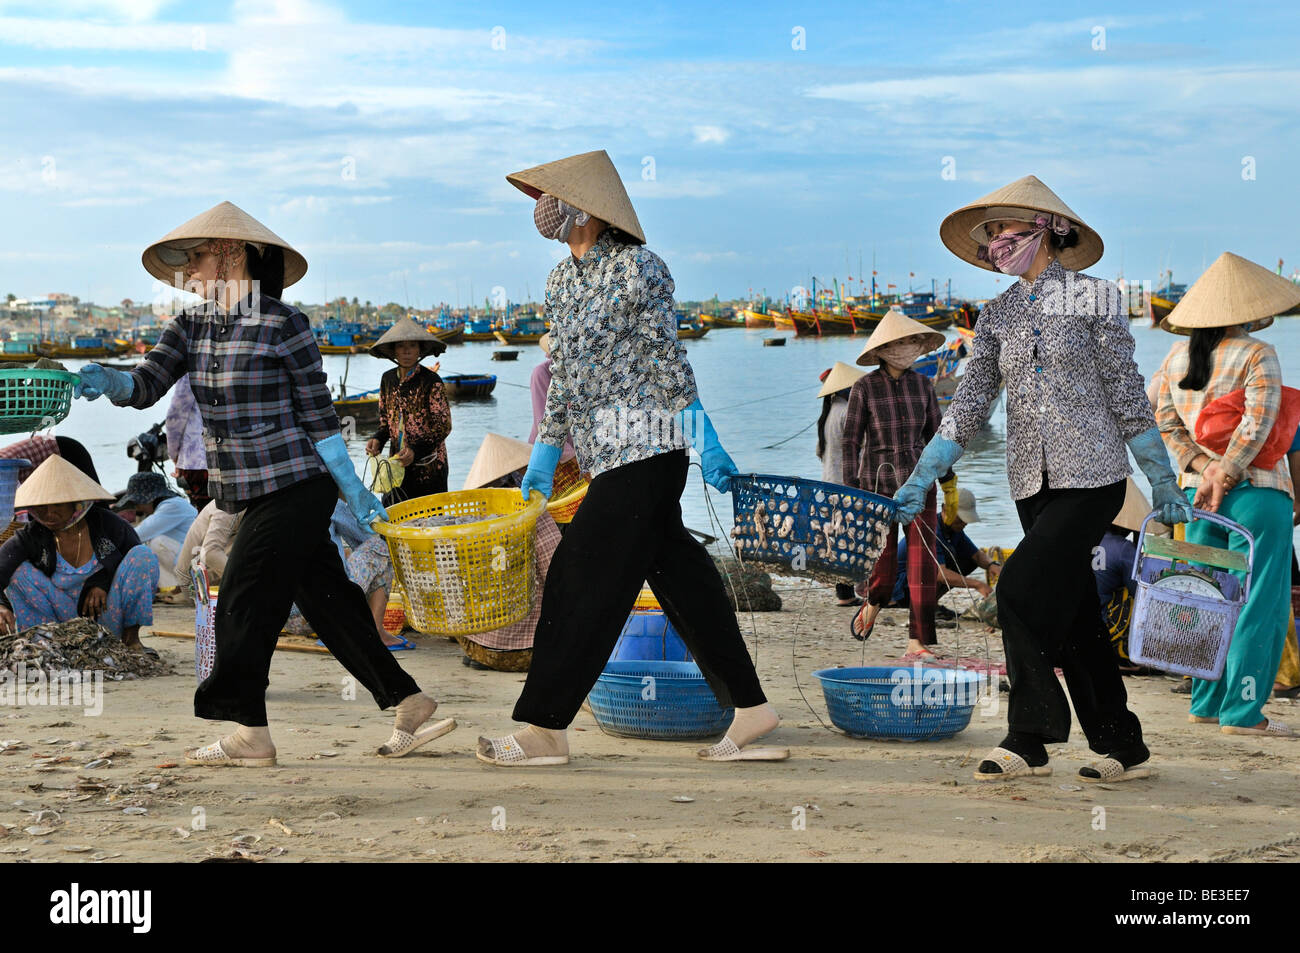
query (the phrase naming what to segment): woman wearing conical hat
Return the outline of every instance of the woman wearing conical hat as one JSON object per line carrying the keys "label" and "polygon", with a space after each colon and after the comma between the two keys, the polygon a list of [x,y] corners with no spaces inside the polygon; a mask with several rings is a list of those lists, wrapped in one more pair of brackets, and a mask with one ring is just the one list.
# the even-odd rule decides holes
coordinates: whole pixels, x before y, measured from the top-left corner
{"label": "woman wearing conical hat", "polygon": [[448,488],[448,461],[445,440],[452,430],[451,412],[441,379],[434,369],[423,367],[422,358],[443,354],[447,346],[409,317],[402,317],[370,349],[371,355],[392,360],[396,366],[382,375],[379,399],[380,428],[366,444],[366,453],[377,457],[391,439],[394,456],[404,469],[401,486],[384,494],[383,503],[388,506],[398,501],[445,492]]}
{"label": "woman wearing conical hat", "polygon": [[[1222,733],[1294,737],[1295,732],[1279,721],[1264,717],[1262,709],[1283,652],[1289,621],[1293,499],[1295,494],[1286,453],[1294,433],[1273,434],[1282,401],[1282,373],[1275,348],[1249,333],[1271,324],[1274,316],[1300,304],[1300,287],[1248,260],[1225,252],[1189,290],[1160,326],[1188,338],[1174,344],[1161,367],[1157,420],[1170,450],[1185,475],[1186,491],[1197,507],[1219,513],[1245,527],[1254,537],[1254,560],[1247,600],[1238,618],[1222,678],[1213,682],[1193,678],[1190,718],[1195,723],[1218,724]],[[1244,412],[1225,448],[1212,449],[1197,442],[1197,420],[1207,404],[1244,390]],[[1246,552],[1246,540],[1217,524],[1202,520],[1188,525],[1185,538],[1190,542]],[[1281,445],[1274,462],[1257,459],[1267,442]]]}
{"label": "woman wearing conical hat", "polygon": [[139,626],[152,624],[152,604],[159,576],[159,562],[127,522],[96,501],[113,500],[113,495],[58,454],[47,458],[16,490],[15,508],[28,510],[32,519],[0,547],[0,631],[19,630],[47,622],[64,622],[80,616],[94,619],[130,647],[157,656],[153,649],[144,649],[139,639]]}
{"label": "woman wearing conical hat", "polygon": [[571,435],[581,468],[594,475],[585,498],[557,549],[546,580],[530,671],[513,716],[528,727],[510,736],[479,740],[478,758],[502,766],[561,764],[568,761],[566,730],[607,661],[644,581],[648,582],[698,662],[720,704],[737,710],[724,741],[699,753],[706,760],[755,760],[788,757],[786,749],[752,748],[751,742],[776,728],[779,720],[762,691],[713,559],[682,525],[679,499],[687,479],[689,433],[694,433],[706,482],[725,493],[736,468],[719,443],[698,396],[694,376],[676,334],[672,279],[664,262],[644,247],[645,237],[613,163],[602,150],[574,156],[508,176],[509,181],[536,201],[533,220],[542,237],[567,243],[570,252],[548,275],[545,298],[551,337],[551,379],[543,418],[521,489],[525,497],[536,491],[548,497],[563,443]]}
{"label": "woman wearing conical hat", "polygon": [[348,455],[307,316],[279,300],[283,290],[306,273],[307,261],[276,234],[227,201],[185,223],[145,250],[142,261],[151,275],[201,295],[204,303],[173,318],[141,364],[128,373],[88,363],[81,371],[76,395],[92,400],[104,394],[117,406],[150,407],[187,373],[203,418],[211,495],[221,510],[244,514],[225,569],[216,621],[216,656],[213,670],[195,692],[195,713],[200,718],[237,722],[237,732],[185,755],[190,764],[259,767],[275,764],[275,749],[267,724],[265,696],[272,650],[295,601],[330,651],[372,694],[381,710],[396,706],[396,725],[379,755],[396,758],[456,727],[451,719],[429,722],[437,707],[374,636],[374,624],[362,591],[348,581],[339,552],[329,538],[329,521],[340,493],[363,527],[387,516],[381,504],[361,483]]}
{"label": "woman wearing conical hat", "polygon": [[1069,737],[1071,710],[1054,670],[1060,666],[1089,746],[1103,759],[1078,771],[1082,781],[1125,780],[1150,775],[1139,720],[1128,708],[1124,684],[1099,630],[1092,552],[1124,503],[1130,449],[1152,486],[1158,518],[1168,524],[1190,520],[1190,507],[1180,491],[1133,357],[1134,343],[1117,285],[1078,272],[1099,260],[1103,247],[1100,236],[1038,179],[1029,175],[947,216],[939,232],[947,248],[971,264],[1020,278],[986,305],[977,324],[973,353],[940,428],[897,497],[904,520],[918,513],[925,488],[957,459],[985,422],[1002,385],[1006,390],[1007,477],[1025,535],[999,576],[998,607],[1011,686],[1006,737],[977,767],[977,780],[1050,774],[1046,744],[1064,742]]}
{"label": "woman wearing conical hat", "polygon": [[[822,480],[831,483],[840,483],[842,479],[843,435],[850,388],[865,372],[839,361],[819,377],[823,385],[818,395],[822,402],[822,409],[818,420],[816,454],[822,465]],[[835,587],[837,604],[843,607],[855,607],[861,605],[861,599],[856,598],[852,584],[838,582]]]}
{"label": "woman wearing conical hat", "polygon": [[[944,335],[891,308],[873,331],[856,362],[861,366],[879,365],[851,385],[843,439],[843,484],[890,497],[913,470],[927,441],[935,434],[941,417],[933,380],[910,369],[919,356],[944,344]],[[936,658],[930,646],[936,645],[935,614],[937,599],[936,489],[930,480],[919,517],[904,529],[908,539],[909,641],[905,658],[924,661]],[[859,640],[868,640],[880,609],[891,601],[897,575],[897,526],[891,524],[888,539],[870,574],[866,603],[850,622],[850,633]],[[954,479],[950,471],[941,476],[945,483]]]}

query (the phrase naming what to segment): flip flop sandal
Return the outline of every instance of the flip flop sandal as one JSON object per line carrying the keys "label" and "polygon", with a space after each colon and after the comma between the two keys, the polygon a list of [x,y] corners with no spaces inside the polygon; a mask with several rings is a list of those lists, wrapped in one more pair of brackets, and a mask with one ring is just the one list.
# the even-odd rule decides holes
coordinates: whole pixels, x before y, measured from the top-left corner
{"label": "flip flop sandal", "polygon": [[783,761],[789,759],[790,753],[789,748],[779,747],[761,747],[747,746],[741,749],[729,736],[724,736],[723,740],[708,748],[699,750],[698,757],[703,760],[710,761]]}
{"label": "flip flop sandal", "polygon": [[[476,751],[476,758],[482,762],[498,766],[539,766],[568,764],[569,755],[557,755],[528,757],[513,734],[505,737],[496,739],[479,738],[479,747]],[[485,743],[489,747],[486,754],[483,749]]]}
{"label": "flip flop sandal", "polygon": [[413,734],[395,728],[389,740],[377,750],[377,755],[388,758],[396,758],[405,756],[428,742],[447,734],[458,726],[453,718],[447,718],[425,726]]}
{"label": "flip flop sandal", "polygon": [[1293,738],[1298,735],[1282,722],[1271,719],[1266,719],[1267,723],[1264,729],[1230,725],[1221,725],[1221,733],[1235,735],[1256,735]]}
{"label": "flip flop sandal", "polygon": [[982,772],[977,769],[973,774],[976,781],[996,781],[1025,776],[1038,777],[1051,775],[1052,769],[1050,765],[1030,766],[1024,758],[1018,754],[1002,747],[996,747],[981,761],[992,761],[1002,768],[997,772]]}
{"label": "flip flop sandal", "polygon": [[258,767],[267,767],[276,766],[277,762],[275,756],[267,758],[233,758],[227,755],[220,740],[206,746],[185,751],[185,760],[187,764],[209,766]]}
{"label": "flip flop sandal", "polygon": [[[1152,777],[1154,773],[1150,767],[1144,764],[1130,767],[1126,769],[1119,760],[1112,758],[1105,758],[1085,768],[1081,768],[1076,776],[1079,780],[1089,783],[1118,782]],[[1099,777],[1092,777],[1082,772],[1091,769],[1098,773]]]}
{"label": "flip flop sandal", "polygon": [[1218,724],[1220,720],[1216,717],[1208,716],[1199,716],[1192,714],[1188,714],[1188,722],[1194,724]]}
{"label": "flip flop sandal", "polygon": [[849,629],[851,635],[855,640],[864,641],[868,640],[875,625],[875,621],[860,634],[857,630],[856,624],[866,609],[866,605],[865,601],[862,605],[850,620]]}
{"label": "flip flop sandal", "polygon": [[417,647],[415,643],[403,636],[398,635],[399,642],[393,644],[389,644],[385,646],[389,651],[396,651],[415,650]]}

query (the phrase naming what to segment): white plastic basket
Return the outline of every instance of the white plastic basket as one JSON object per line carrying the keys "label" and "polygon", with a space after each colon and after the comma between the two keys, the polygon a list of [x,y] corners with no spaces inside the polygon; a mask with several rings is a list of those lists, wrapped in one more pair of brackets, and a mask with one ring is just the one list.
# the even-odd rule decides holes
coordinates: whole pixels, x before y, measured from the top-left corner
{"label": "white plastic basket", "polygon": [[[1249,594],[1254,552],[1253,534],[1235,522],[1207,511],[1193,510],[1196,518],[1211,520],[1245,537],[1249,554],[1171,539],[1147,536],[1146,530],[1155,513],[1148,515],[1141,526],[1133,572],[1138,588],[1129,635],[1129,654],[1132,662],[1168,672],[1214,681],[1221,678],[1238,617]],[[1211,574],[1222,593],[1217,597],[1156,586],[1162,572],[1180,564],[1212,568]],[[1245,583],[1239,582],[1233,571],[1245,572]]]}

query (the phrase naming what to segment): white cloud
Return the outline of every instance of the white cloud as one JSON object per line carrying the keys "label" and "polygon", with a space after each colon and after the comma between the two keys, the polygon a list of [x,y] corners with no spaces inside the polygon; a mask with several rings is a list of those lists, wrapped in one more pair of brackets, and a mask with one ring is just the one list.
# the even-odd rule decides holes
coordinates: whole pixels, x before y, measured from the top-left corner
{"label": "white cloud", "polygon": [[712,143],[721,144],[725,143],[729,137],[729,133],[721,127],[713,125],[696,125],[694,129],[694,141],[698,144]]}

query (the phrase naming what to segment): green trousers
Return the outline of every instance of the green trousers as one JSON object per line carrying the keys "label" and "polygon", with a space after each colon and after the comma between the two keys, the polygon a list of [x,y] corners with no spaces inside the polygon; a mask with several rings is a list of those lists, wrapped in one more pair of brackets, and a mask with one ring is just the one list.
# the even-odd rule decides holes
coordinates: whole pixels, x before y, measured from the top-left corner
{"label": "green trousers", "polygon": [[[1292,499],[1282,490],[1257,487],[1245,480],[1225,495],[1218,514],[1239,523],[1254,535],[1255,549],[1249,595],[1237,622],[1221,680],[1213,682],[1193,678],[1191,714],[1203,717],[1217,717],[1221,725],[1252,727],[1263,720],[1262,709],[1271,692],[1287,634],[1290,609],[1290,565],[1292,538]],[[1187,541],[1246,553],[1248,549],[1245,538],[1209,521],[1199,520],[1187,525]],[[1196,492],[1189,488],[1186,492],[1190,500]]]}

